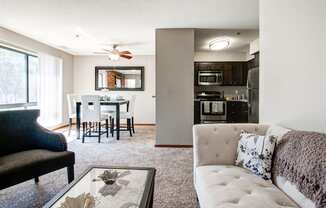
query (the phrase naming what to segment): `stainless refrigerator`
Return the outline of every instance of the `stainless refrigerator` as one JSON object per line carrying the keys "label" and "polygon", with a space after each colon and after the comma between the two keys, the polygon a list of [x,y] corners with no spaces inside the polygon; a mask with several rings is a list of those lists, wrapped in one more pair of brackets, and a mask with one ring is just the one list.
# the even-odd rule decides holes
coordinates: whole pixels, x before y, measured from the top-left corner
{"label": "stainless refrigerator", "polygon": [[247,87],[248,99],[248,121],[251,123],[258,123],[259,121],[259,68],[253,68],[249,70],[248,75]]}

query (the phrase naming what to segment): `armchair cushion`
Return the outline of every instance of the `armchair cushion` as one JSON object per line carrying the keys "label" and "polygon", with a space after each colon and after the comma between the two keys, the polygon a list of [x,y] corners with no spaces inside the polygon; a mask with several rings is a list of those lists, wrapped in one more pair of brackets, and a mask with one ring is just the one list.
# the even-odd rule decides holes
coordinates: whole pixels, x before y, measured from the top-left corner
{"label": "armchair cushion", "polygon": [[0,157],[0,177],[4,179],[0,183],[0,187],[4,187],[8,184],[13,184],[21,182],[32,178],[36,175],[41,175],[58,169],[66,166],[70,166],[74,164],[75,160],[74,153],[69,151],[57,152],[52,151],[48,150],[38,149],[32,149],[34,150],[29,150],[11,154],[4,156]]}

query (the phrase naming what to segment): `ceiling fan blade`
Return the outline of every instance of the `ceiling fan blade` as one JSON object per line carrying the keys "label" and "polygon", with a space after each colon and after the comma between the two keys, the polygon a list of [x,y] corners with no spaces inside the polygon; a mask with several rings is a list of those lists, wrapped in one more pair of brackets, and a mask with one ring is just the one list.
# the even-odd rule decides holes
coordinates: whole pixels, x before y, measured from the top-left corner
{"label": "ceiling fan blade", "polygon": [[133,54],[129,51],[120,51],[122,52],[118,52],[121,54]]}
{"label": "ceiling fan blade", "polygon": [[108,49],[101,49],[107,52],[112,53],[112,50]]}
{"label": "ceiling fan blade", "polygon": [[128,59],[130,59],[134,57],[130,54],[131,55],[124,54],[120,54],[120,57]]}

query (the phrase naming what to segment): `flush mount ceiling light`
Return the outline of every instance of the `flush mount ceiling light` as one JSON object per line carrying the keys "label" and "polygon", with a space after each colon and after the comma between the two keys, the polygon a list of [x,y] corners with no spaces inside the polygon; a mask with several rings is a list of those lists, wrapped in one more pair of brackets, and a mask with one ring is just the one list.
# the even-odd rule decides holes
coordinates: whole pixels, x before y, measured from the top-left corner
{"label": "flush mount ceiling light", "polygon": [[212,41],[209,44],[209,49],[212,50],[221,50],[226,48],[229,47],[230,41],[227,39],[216,39]]}

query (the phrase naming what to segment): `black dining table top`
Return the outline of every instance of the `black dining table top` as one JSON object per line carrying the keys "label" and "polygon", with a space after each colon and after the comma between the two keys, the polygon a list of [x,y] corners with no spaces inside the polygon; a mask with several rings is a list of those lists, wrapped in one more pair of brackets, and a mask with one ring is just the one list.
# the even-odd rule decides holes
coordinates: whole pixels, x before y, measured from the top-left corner
{"label": "black dining table top", "polygon": [[[108,104],[124,104],[130,102],[127,100],[102,100],[99,102],[103,105]],[[81,101],[77,101],[77,104],[81,104]]]}

